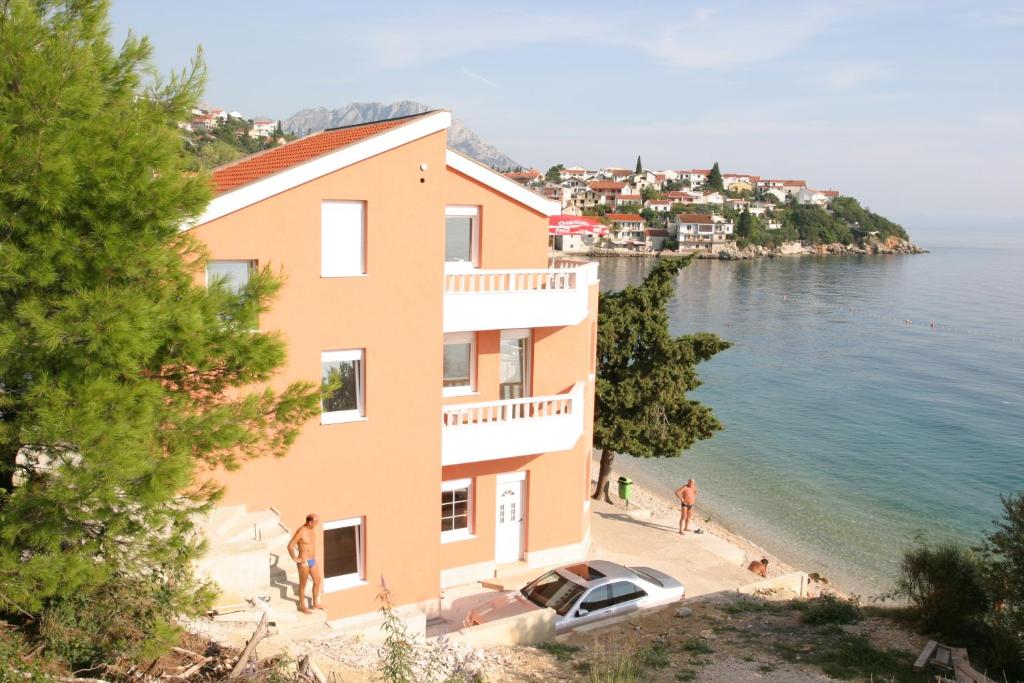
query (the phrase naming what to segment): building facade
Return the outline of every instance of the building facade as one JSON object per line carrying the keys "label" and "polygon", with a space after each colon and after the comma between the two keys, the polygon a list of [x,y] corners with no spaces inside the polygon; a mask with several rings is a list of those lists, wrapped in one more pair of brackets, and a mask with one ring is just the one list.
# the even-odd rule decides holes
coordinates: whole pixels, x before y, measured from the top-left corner
{"label": "building facade", "polygon": [[[589,546],[588,488],[592,430],[597,300],[596,264],[548,261],[548,218],[560,205],[446,147],[449,112],[437,112],[324,131],[214,170],[217,197],[189,229],[210,251],[209,275],[244,281],[251,269],[268,265],[285,280],[270,309],[260,316],[259,329],[280,334],[287,344],[287,360],[270,384],[279,389],[299,379],[321,386],[321,415],[304,426],[286,458],[253,460],[237,471],[216,473],[226,491],[222,505],[276,511],[291,531],[312,511],[320,516],[317,560],[326,575],[323,600],[330,620],[375,612],[382,577],[400,604],[435,610],[443,587],[491,576],[499,565],[542,566],[581,559]],[[278,561],[291,562],[281,547]]]}

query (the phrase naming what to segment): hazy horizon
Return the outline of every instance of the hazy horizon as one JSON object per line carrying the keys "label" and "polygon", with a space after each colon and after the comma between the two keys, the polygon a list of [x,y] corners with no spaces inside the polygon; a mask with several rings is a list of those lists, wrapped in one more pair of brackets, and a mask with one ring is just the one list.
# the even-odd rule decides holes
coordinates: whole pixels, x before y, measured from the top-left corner
{"label": "hazy horizon", "polygon": [[1004,2],[969,8],[950,2],[849,2],[838,8],[807,3],[768,8],[755,3],[646,5],[624,11],[612,3],[526,5],[504,10],[468,3],[347,5],[300,0],[283,8],[267,3],[203,3],[187,0],[169,5],[142,0],[112,2],[113,38],[118,43],[130,30],[151,37],[159,70],[181,69],[202,44],[210,74],[205,100],[223,108],[282,119],[310,106],[336,108],[352,102],[413,100],[448,109],[485,140],[518,161],[544,169],[555,163],[632,166],[639,153],[648,169],[706,167],[717,160],[725,171],[807,180],[811,187],[838,189],[897,221],[959,213],[969,218],[1018,220],[1024,213],[1017,203],[1024,183],[1017,167],[1024,156],[1024,92],[1014,86],[1024,62],[1024,4]]}

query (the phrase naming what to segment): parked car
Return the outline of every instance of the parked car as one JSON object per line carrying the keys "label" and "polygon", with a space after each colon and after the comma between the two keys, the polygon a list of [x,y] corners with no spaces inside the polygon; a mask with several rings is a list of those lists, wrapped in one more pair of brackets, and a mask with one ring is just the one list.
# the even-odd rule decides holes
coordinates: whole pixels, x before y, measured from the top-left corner
{"label": "parked car", "polygon": [[466,627],[495,621],[539,609],[550,608],[557,612],[556,633],[562,633],[582,625],[677,601],[685,596],[684,586],[677,580],[659,571],[646,567],[627,567],[608,561],[594,560],[555,569],[534,580],[519,591],[506,594],[472,609],[465,620]]}

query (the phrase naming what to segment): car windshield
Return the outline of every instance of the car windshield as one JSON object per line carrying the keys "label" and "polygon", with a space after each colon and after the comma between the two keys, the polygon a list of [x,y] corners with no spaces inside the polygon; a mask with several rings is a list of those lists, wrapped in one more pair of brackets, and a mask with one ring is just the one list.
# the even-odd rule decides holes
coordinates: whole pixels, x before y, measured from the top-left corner
{"label": "car windshield", "polygon": [[583,592],[583,587],[553,571],[542,576],[522,589],[522,593],[528,600],[541,607],[549,607],[555,610],[558,615],[563,616],[568,613],[572,606]]}

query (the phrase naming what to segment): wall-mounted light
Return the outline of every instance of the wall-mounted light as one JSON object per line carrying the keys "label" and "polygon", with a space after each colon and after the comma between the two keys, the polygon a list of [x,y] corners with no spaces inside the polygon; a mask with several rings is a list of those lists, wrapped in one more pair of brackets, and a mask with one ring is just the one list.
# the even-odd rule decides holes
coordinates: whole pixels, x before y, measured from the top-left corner
{"label": "wall-mounted light", "polygon": [[419,165],[419,169],[422,171],[427,171],[428,169],[428,164],[424,162]]}

